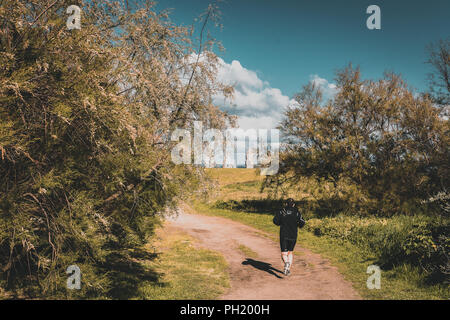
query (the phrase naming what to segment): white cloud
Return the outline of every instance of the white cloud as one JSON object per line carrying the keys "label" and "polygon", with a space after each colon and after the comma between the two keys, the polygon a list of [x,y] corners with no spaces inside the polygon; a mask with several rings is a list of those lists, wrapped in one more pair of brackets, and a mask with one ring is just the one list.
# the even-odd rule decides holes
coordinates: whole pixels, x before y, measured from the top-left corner
{"label": "white cloud", "polygon": [[337,92],[337,88],[335,84],[330,82],[326,79],[320,77],[316,74],[312,75],[310,75],[310,82],[314,84],[320,88],[323,94],[323,97],[325,101],[326,101],[334,96]]}
{"label": "white cloud", "polygon": [[[219,58],[219,65],[217,77],[219,81],[227,85],[232,85],[235,90],[233,100],[227,100],[221,95],[217,95],[213,98],[213,102],[227,112],[238,116],[238,124],[241,129],[267,129],[276,128],[279,124],[287,107],[298,103],[296,101],[283,94],[280,89],[271,87],[269,83],[260,79],[256,72],[243,67],[239,61],[234,60],[230,63],[226,63],[223,59]],[[309,81],[317,85],[322,91],[325,102],[336,94],[338,89],[334,83],[330,83],[327,79],[321,77],[316,74],[310,75]]]}
{"label": "white cloud", "polygon": [[244,87],[262,88],[264,84],[262,80],[260,80],[255,72],[247,69],[242,66],[239,61],[233,60],[231,64],[227,64],[223,59],[219,58],[219,63],[218,78],[224,83],[230,85],[236,85]]}
{"label": "white cloud", "polygon": [[225,101],[224,97],[220,95],[214,97],[214,103],[220,106],[228,113],[238,115],[238,123],[240,127],[244,129],[255,128],[255,129],[262,128],[268,129],[276,127],[281,119],[285,109],[289,104],[294,103],[292,99],[282,93],[280,89],[271,87],[267,81],[263,81],[258,77],[257,73],[242,66],[239,61],[235,60],[228,64],[224,60],[219,58],[218,80],[225,84],[234,86],[235,90],[233,101]]}
{"label": "white cloud", "polygon": [[281,115],[265,116],[264,115],[260,116],[251,117],[245,116],[240,116],[238,119],[238,123],[239,127],[246,130],[247,129],[253,128],[264,129],[273,129],[277,127],[282,117],[282,113]]}

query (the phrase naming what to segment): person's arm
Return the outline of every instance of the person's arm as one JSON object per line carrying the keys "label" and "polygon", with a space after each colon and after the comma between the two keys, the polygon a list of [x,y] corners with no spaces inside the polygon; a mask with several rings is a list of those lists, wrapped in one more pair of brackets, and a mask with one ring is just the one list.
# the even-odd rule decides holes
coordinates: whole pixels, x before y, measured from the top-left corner
{"label": "person's arm", "polygon": [[278,226],[280,226],[281,222],[281,211],[278,211],[275,215],[273,219],[273,223]]}
{"label": "person's arm", "polygon": [[297,224],[299,228],[301,228],[305,225],[305,221],[302,216],[299,210],[297,208]]}

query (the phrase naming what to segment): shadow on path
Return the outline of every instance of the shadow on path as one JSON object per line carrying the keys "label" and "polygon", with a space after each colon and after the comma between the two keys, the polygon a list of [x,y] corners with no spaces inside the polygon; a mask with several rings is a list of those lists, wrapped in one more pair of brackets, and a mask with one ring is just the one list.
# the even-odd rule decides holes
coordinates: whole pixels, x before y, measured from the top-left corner
{"label": "shadow on path", "polygon": [[246,260],[242,262],[242,265],[250,265],[257,269],[261,270],[273,275],[278,278],[282,278],[273,271],[275,271],[282,274],[283,272],[273,267],[272,266],[271,264],[255,260],[248,258],[246,258]]}

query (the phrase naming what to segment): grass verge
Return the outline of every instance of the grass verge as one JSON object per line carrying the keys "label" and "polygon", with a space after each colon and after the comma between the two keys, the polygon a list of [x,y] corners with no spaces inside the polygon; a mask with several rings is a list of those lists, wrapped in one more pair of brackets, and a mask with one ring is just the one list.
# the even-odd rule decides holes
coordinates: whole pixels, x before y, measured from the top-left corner
{"label": "grass verge", "polygon": [[[66,290],[64,294],[48,296],[46,299],[70,300],[74,299],[129,300],[192,300],[215,299],[223,293],[229,286],[228,264],[221,254],[213,251],[197,247],[195,239],[169,225],[165,225],[156,230],[156,238],[150,243],[131,252],[132,260],[115,262],[114,274],[109,274],[113,282],[104,290],[108,293],[101,296],[89,297],[83,296],[79,290]],[[5,291],[0,288],[0,300],[9,299],[33,299],[26,295]]]}
{"label": "grass verge", "polygon": [[250,248],[244,245],[240,244],[238,247],[238,248],[246,257],[251,258],[258,258],[258,254]]}
{"label": "grass verge", "polygon": [[157,259],[148,262],[148,266],[161,275],[161,279],[160,284],[151,283],[141,286],[138,291],[138,296],[143,299],[160,300],[179,300],[183,299],[190,300],[217,299],[230,285],[229,278],[227,270],[228,266],[222,255],[213,251],[196,247],[195,243],[195,239],[185,233],[169,227],[165,227],[158,232],[159,240],[153,245],[162,250]]}

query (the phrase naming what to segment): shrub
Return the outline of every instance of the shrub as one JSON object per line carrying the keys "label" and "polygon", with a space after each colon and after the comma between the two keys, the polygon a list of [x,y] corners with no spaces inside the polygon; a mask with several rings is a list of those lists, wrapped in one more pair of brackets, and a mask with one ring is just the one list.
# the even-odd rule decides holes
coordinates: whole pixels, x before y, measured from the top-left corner
{"label": "shrub", "polygon": [[450,224],[448,219],[440,217],[415,216],[409,217],[404,216],[389,218],[360,218],[345,216],[340,216],[335,218],[309,219],[305,228],[318,236],[326,236],[350,242],[374,254],[378,259],[380,266],[387,268],[406,263],[415,266],[420,267],[422,271],[427,273],[429,279],[436,282],[448,282],[449,266],[448,254],[450,242]]}
{"label": "shrub", "polygon": [[[155,14],[152,1],[142,1],[130,10],[120,1],[56,1],[51,4],[41,0],[23,1],[3,0],[0,11],[0,209],[0,267],[2,284],[13,290],[25,286],[31,296],[54,294],[65,288],[66,268],[74,263],[82,268],[83,286],[78,295],[86,297],[106,294],[113,282],[109,277],[122,265],[131,260],[130,251],[146,242],[166,211],[174,208],[179,200],[202,183],[202,170],[186,166],[175,166],[171,160],[171,142],[168,133],[177,127],[190,126],[190,117],[219,126],[226,126],[227,116],[210,103],[212,94],[224,88],[215,79],[216,56],[206,51],[195,65],[190,58],[195,53],[186,28],[173,25],[167,18],[167,13]],[[74,3],[82,8],[82,26],[80,30],[66,30],[66,8]],[[180,76],[181,72],[192,76],[188,86]]]}
{"label": "shrub", "polygon": [[[309,83],[295,97],[296,103],[286,110],[285,117],[280,126],[287,140],[280,155],[281,162],[278,174],[267,178],[265,186],[276,191],[282,190],[283,186],[297,188],[308,178],[317,182],[309,184],[304,190],[319,201],[325,200],[319,207],[330,211],[332,215],[342,211],[350,211],[354,214],[364,213],[387,216],[399,214],[432,213],[433,206],[425,206],[422,201],[428,198],[430,194],[435,194],[450,187],[449,180],[444,178],[449,176],[449,125],[448,118],[442,116],[440,107],[435,105],[428,95],[418,95],[410,89],[406,82],[397,75],[388,73],[381,80],[364,80],[359,69],[350,66],[336,73],[336,94],[327,101],[322,101],[322,91],[313,83]],[[318,198],[313,194],[320,194]]]}

